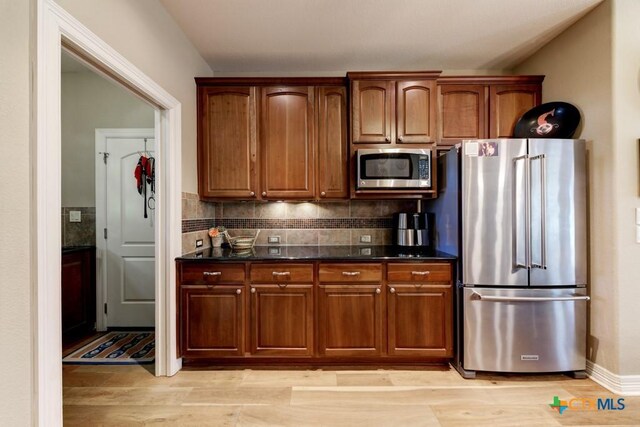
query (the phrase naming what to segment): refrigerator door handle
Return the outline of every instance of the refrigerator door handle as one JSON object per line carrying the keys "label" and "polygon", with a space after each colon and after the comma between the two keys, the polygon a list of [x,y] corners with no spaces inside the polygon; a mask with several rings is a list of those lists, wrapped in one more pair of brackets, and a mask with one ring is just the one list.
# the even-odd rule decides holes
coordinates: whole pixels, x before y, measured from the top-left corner
{"label": "refrigerator door handle", "polygon": [[[513,158],[512,163],[513,170],[512,189],[512,242],[513,264],[514,269],[530,268],[530,239],[529,190],[529,163],[527,155],[517,157]],[[518,237],[519,231],[518,222],[517,207],[520,195],[518,191],[518,162],[524,160],[525,193],[524,191],[525,217],[525,234],[524,239],[525,259],[524,263],[520,263],[518,252]]]}
{"label": "refrigerator door handle", "polygon": [[587,296],[579,295],[563,297],[522,297],[500,296],[490,296],[482,295],[476,292],[472,292],[471,299],[475,300],[493,302],[538,302],[561,301],[589,301],[591,297]]}
{"label": "refrigerator door handle", "polygon": [[541,154],[530,158],[531,162],[538,160],[540,161],[540,264],[535,263],[531,263],[531,268],[547,269],[546,250],[546,154]]}

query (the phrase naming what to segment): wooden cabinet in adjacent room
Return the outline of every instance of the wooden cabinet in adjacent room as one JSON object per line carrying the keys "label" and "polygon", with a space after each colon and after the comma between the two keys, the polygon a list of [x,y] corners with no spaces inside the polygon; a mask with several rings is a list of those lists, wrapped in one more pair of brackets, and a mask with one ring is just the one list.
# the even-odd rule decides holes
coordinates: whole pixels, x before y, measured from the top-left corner
{"label": "wooden cabinet in adjacent room", "polygon": [[62,255],[61,278],[62,335],[63,343],[71,342],[95,331],[96,311],[95,247],[84,247],[63,250]]}
{"label": "wooden cabinet in adjacent room", "polygon": [[351,83],[352,106],[351,111],[351,128],[352,144],[371,144],[434,143],[436,139],[436,114],[437,110],[436,79],[440,72],[393,73],[364,72],[360,73],[347,73]]}
{"label": "wooden cabinet in adjacent room", "polygon": [[466,139],[506,138],[512,137],[515,124],[526,111],[541,103],[541,96],[543,76],[443,76],[438,79],[438,148],[447,148]]}
{"label": "wooden cabinet in adjacent room", "polygon": [[256,88],[248,86],[230,86],[228,87],[203,87],[198,90],[198,181],[200,197],[204,199],[215,198],[254,198],[258,189],[256,179],[257,119]]}

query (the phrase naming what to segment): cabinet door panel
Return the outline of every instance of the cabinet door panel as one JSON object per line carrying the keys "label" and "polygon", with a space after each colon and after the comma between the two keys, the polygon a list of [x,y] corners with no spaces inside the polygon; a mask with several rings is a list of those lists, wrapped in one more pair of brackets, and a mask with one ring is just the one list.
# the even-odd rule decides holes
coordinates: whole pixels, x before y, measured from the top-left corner
{"label": "cabinet door panel", "polygon": [[541,85],[490,85],[490,131],[489,138],[505,138],[512,137],[515,124],[524,113],[540,103],[541,97]]}
{"label": "cabinet door panel", "polygon": [[252,198],[256,190],[255,162],[256,158],[256,98],[255,87],[218,87],[200,89],[200,105],[201,115],[199,121],[199,187],[201,197],[206,198]]}
{"label": "cabinet door panel", "polygon": [[396,136],[391,133],[395,132],[393,120],[395,112],[393,108],[394,99],[393,82],[387,81],[383,81],[353,80],[352,85],[352,143],[389,143]]}
{"label": "cabinet door panel", "polygon": [[347,133],[346,89],[342,87],[319,87],[318,92],[318,166],[318,195],[322,198],[348,198],[348,176]]}
{"label": "cabinet door panel", "polygon": [[388,355],[403,356],[419,356],[448,357],[452,355],[452,299],[451,286],[389,284],[388,301]]}
{"label": "cabinet door panel", "polygon": [[484,85],[443,85],[439,87],[440,97],[440,114],[439,118],[440,128],[440,136],[439,145],[454,145],[464,139],[483,139],[488,137],[487,126],[487,98]]}
{"label": "cabinet door panel", "polygon": [[95,331],[96,311],[95,282],[95,248],[62,254],[61,277],[62,336],[64,342],[71,341],[91,332]]}
{"label": "cabinet door panel", "polygon": [[312,198],[314,194],[314,184],[315,168],[314,87],[270,87],[262,89],[261,108],[261,142],[262,172],[262,197],[270,199],[279,198]]}
{"label": "cabinet door panel", "polygon": [[278,356],[313,356],[313,285],[293,285],[255,285],[251,287],[251,354]]}
{"label": "cabinet door panel", "polygon": [[242,287],[219,286],[221,287],[193,289],[195,288],[182,289],[182,300],[183,332],[182,337],[183,355],[193,357],[239,356],[243,355],[244,307],[244,293]]}
{"label": "cabinet door panel", "polygon": [[429,143],[435,141],[436,133],[436,119],[435,115],[437,98],[436,95],[436,84],[435,80],[424,80],[420,81],[398,81],[397,86],[397,139],[399,143]]}
{"label": "cabinet door panel", "polygon": [[382,295],[376,291],[380,289],[380,285],[360,285],[356,286],[342,285],[320,285],[318,308],[319,354],[326,356],[374,356],[382,354]]}

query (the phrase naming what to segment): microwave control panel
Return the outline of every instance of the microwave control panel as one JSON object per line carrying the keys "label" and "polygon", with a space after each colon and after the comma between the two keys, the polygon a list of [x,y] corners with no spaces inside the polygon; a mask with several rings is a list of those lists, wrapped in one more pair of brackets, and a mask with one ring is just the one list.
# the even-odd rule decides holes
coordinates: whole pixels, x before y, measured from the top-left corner
{"label": "microwave control panel", "polygon": [[419,179],[422,180],[429,180],[430,171],[429,158],[426,156],[421,156],[418,161],[418,171]]}

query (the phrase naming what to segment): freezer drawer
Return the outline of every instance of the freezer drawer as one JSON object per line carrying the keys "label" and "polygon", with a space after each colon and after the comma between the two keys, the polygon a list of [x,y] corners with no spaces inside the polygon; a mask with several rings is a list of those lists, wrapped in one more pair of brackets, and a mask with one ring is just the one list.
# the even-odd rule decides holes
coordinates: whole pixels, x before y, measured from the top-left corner
{"label": "freezer drawer", "polygon": [[558,372],[584,370],[586,362],[585,358],[586,346],[586,312],[588,299],[585,288],[545,289],[518,289],[464,288],[464,317],[463,366],[466,370],[504,372]]}

